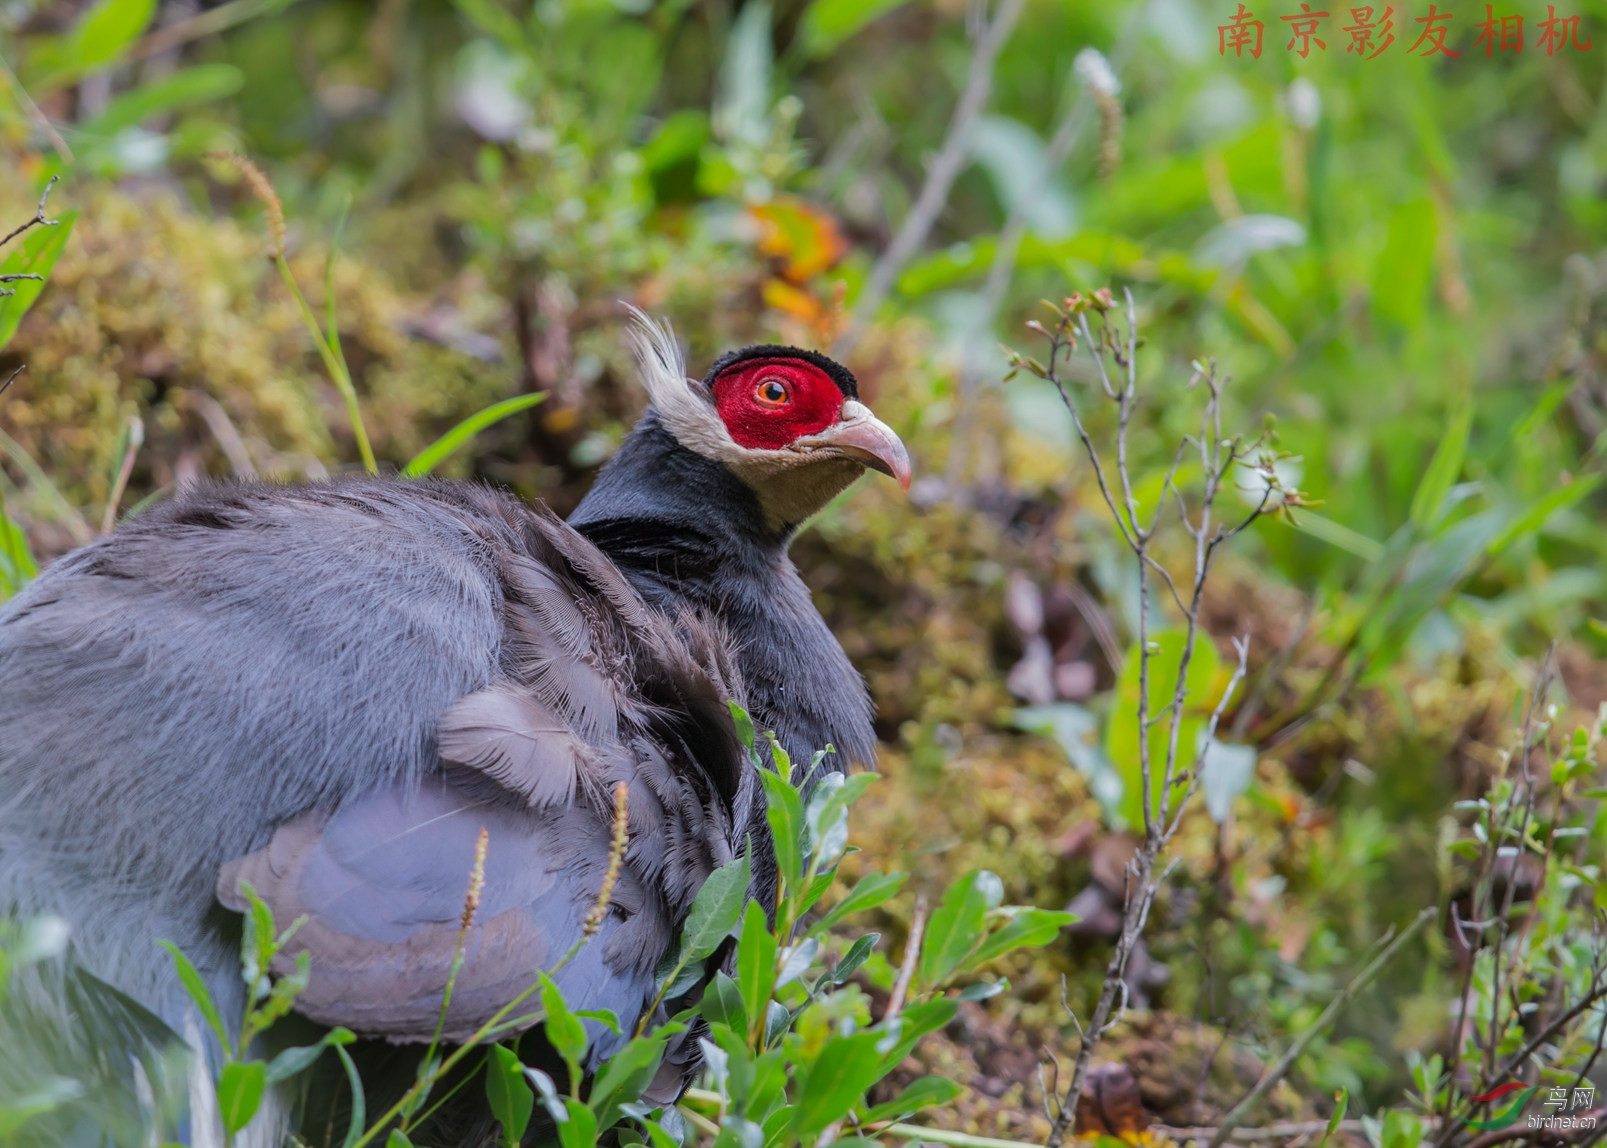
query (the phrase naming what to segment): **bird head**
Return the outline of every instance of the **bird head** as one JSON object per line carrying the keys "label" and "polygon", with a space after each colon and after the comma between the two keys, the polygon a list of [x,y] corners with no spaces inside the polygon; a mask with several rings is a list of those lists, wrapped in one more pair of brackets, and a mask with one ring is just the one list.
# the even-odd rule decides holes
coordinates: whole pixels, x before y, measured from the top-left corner
{"label": "bird head", "polygon": [[893,477],[907,492],[911,479],[909,455],[898,435],[859,400],[857,381],[846,368],[818,352],[780,345],[756,345],[721,355],[701,382],[687,378],[680,352],[669,327],[637,314],[636,345],[643,378],[662,424],[683,447],[725,466],[755,492],[772,526],[791,527],[803,522],[870,468]]}

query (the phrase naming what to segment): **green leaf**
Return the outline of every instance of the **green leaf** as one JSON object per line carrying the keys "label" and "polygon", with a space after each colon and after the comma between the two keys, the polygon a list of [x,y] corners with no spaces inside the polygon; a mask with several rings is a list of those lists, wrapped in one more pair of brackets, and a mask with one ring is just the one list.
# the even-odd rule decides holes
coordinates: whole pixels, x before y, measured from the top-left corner
{"label": "green leaf", "polygon": [[588,1099],[588,1104],[600,1128],[610,1128],[617,1122],[625,1106],[634,1103],[653,1080],[669,1039],[686,1031],[686,1025],[679,1023],[670,1023],[657,1028],[645,1036],[634,1038],[609,1058],[593,1082]]}
{"label": "green leaf", "polygon": [[965,1088],[957,1082],[947,1078],[936,1076],[926,1076],[913,1081],[895,1100],[870,1108],[858,1123],[863,1124],[887,1120],[900,1120],[923,1108],[950,1103],[964,1093]]}
{"label": "green leaf", "polygon": [[777,772],[761,769],[759,775],[766,793],[766,816],[771,828],[778,870],[787,891],[796,893],[801,887],[803,858],[802,837],[805,831],[804,814],[801,794],[788,778]]}
{"label": "green leaf", "polygon": [[765,1048],[774,1047],[791,1025],[793,1016],[789,1009],[780,1002],[772,999],[768,1004],[762,1043]]}
{"label": "green leaf", "polygon": [[357,1068],[351,1057],[344,1047],[336,1046],[336,1051],[346,1072],[351,1095],[348,1128],[343,1143],[343,1148],[353,1148],[363,1136],[366,1122],[366,1098],[361,1078]]}
{"label": "green leaf", "polygon": [[902,872],[889,873],[872,872],[866,874],[857,882],[852,891],[839,901],[810,927],[809,934],[822,934],[850,914],[870,909],[887,901],[898,894],[909,875]]}
{"label": "green leaf", "polygon": [[848,777],[840,773],[828,773],[821,777],[812,766],[810,775],[819,777],[805,811],[805,818],[810,859],[809,871],[812,875],[824,865],[835,862],[847,846],[848,834],[848,810],[880,776],[872,772],[864,772]]}
{"label": "green leaf", "polygon": [[537,405],[547,396],[543,392],[519,395],[493,404],[467,417],[414,457],[402,470],[403,477],[414,478],[430,474],[438,465],[481,431],[513,415]]}
{"label": "green leaf", "polygon": [[86,137],[106,140],[127,128],[136,126],[153,116],[222,99],[240,90],[244,83],[244,73],[234,65],[215,63],[183,68],[152,82],[142,84],[111,99],[97,116],[80,126],[79,130]]}
{"label": "green leaf", "polygon": [[[34,916],[25,921],[0,948],[0,952],[21,968],[56,958],[66,952],[72,929],[62,918],[48,913]],[[5,976],[3,971],[5,966],[0,965],[0,998],[4,995]]]}
{"label": "green leaf", "polygon": [[222,1049],[228,1049],[230,1045],[228,1033],[206,986],[199,973],[187,957],[170,941],[163,940],[158,942],[167,949],[173,960],[182,985],[219,1041]]}
{"label": "green leaf", "polygon": [[753,750],[755,743],[755,728],[750,715],[737,703],[728,701],[727,705],[732,716],[740,741],[749,751]]}
{"label": "green leaf", "polygon": [[217,1088],[217,1097],[220,1114],[226,1133],[231,1135],[244,1127],[259,1109],[266,1085],[267,1065],[259,1061],[227,1063],[223,1068]]}
{"label": "green leaf", "polygon": [[771,932],[763,909],[757,901],[749,901],[746,907],[737,954],[737,983],[746,1016],[755,1020],[765,1016],[774,987],[776,971],[777,939]]}
{"label": "green leaf", "polygon": [[680,937],[681,953],[679,963],[684,967],[705,960],[740,921],[752,877],[748,858],[745,854],[714,870],[695,897]]}
{"label": "green leaf", "polygon": [[1342,1121],[1347,1110],[1349,1095],[1347,1089],[1341,1088],[1336,1093],[1334,1110],[1330,1117],[1325,1130],[1316,1148],[1326,1148],[1327,1144]]}
{"label": "green leaf", "polygon": [[874,20],[904,5],[909,0],[815,0],[805,11],[800,23],[799,34],[805,54],[814,60],[827,55]]}
{"label": "green leaf", "polygon": [[1077,919],[1075,915],[1067,912],[1026,907],[1016,909],[1005,925],[990,934],[967,962],[972,967],[979,966],[1021,947],[1040,947],[1054,940],[1062,929]]}
{"label": "green leaf", "polygon": [[569,1098],[564,1103],[570,1119],[558,1125],[559,1139],[564,1148],[596,1148],[597,1122],[589,1108],[582,1102]]}
{"label": "green leaf", "polygon": [[796,913],[802,915],[815,905],[835,882],[837,867],[834,863],[830,868],[816,875],[800,897],[796,906]]}
{"label": "green leaf", "polygon": [[1009,986],[1008,979],[1002,979],[998,981],[979,981],[967,986],[958,993],[954,999],[958,1001],[980,1001],[989,999],[1007,990]]}
{"label": "green leaf", "polygon": [[782,952],[776,966],[775,980],[771,990],[772,997],[775,991],[803,977],[813,966],[820,948],[819,941],[814,938],[804,938]]}
{"label": "green leaf", "polygon": [[22,319],[40,294],[49,275],[64,249],[78,213],[69,211],[59,217],[59,222],[52,226],[39,226],[24,234],[0,262],[0,276],[24,274],[39,275],[41,280],[18,280],[5,285],[5,289],[15,293],[0,299],[0,350],[4,349],[14,335]]}
{"label": "green leaf", "polygon": [[85,12],[66,35],[40,44],[30,60],[28,82],[36,95],[47,93],[71,83],[96,70],[113,63],[148,26],[156,10],[156,0],[101,0]]}
{"label": "green leaf", "polygon": [[80,18],[72,30],[71,39],[76,63],[81,72],[112,60],[144,32],[155,14],[157,0],[102,0]]}
{"label": "green leaf", "polygon": [[723,1024],[736,1031],[747,1032],[748,1021],[740,990],[734,980],[724,972],[718,972],[705,990],[698,1009],[710,1025]]}
{"label": "green leaf", "polygon": [[1424,1130],[1422,1123],[1414,1114],[1396,1109],[1390,1109],[1385,1112],[1381,1136],[1381,1148],[1415,1148],[1423,1142]]}
{"label": "green leaf", "polygon": [[508,1145],[519,1145],[532,1115],[535,1099],[534,1093],[525,1078],[522,1065],[516,1053],[505,1045],[497,1044],[491,1046],[486,1065],[486,1096],[493,1115],[502,1127]]}
{"label": "green leaf", "polygon": [[1003,895],[1002,881],[992,872],[978,869],[967,873],[949,886],[938,909],[934,911],[926,929],[918,965],[918,980],[927,989],[938,987],[958,968],[975,946],[982,942],[987,912],[998,905]]}
{"label": "green leaf", "polygon": [[454,6],[480,30],[494,37],[515,53],[522,55],[527,53],[528,48],[523,29],[518,20],[495,0],[453,0]]}
{"label": "green leaf", "polygon": [[884,1035],[873,1030],[846,1036],[834,1036],[827,1040],[814,1060],[800,1071],[797,1098],[791,1121],[794,1134],[806,1140],[846,1115],[863,1097],[867,1089],[885,1074],[884,1055],[876,1048]]}
{"label": "green leaf", "polygon": [[392,1129],[389,1133],[386,1140],[386,1148],[413,1148],[412,1142],[406,1134],[399,1129]]}
{"label": "green leaf", "polygon": [[541,986],[541,997],[545,1015],[544,1032],[548,1041],[569,1066],[572,1073],[578,1072],[578,1065],[587,1050],[588,1038],[583,1024],[570,1008],[557,985],[544,971],[537,975]]}
{"label": "green leaf", "polygon": [[74,27],[64,35],[39,37],[30,42],[23,82],[36,96],[47,94],[74,82],[91,72],[115,63],[150,22],[156,7],[155,0],[102,0],[81,15]]}
{"label": "green leaf", "polygon": [[751,1119],[763,1121],[778,1110],[786,1111],[788,1075],[788,1060],[783,1050],[775,1049],[753,1059],[751,1079],[745,1082],[747,1090],[743,1105],[746,1115]]}
{"label": "green leaf", "polygon": [[1451,419],[1414,493],[1409,512],[1410,521],[1421,531],[1429,527],[1438,514],[1451,488],[1462,469],[1465,458],[1472,418],[1472,404],[1465,401]]}
{"label": "green leaf", "polygon": [[587,1010],[577,1010],[575,1015],[584,1020],[595,1020],[615,1035],[619,1035],[621,1031],[618,1016],[612,1010],[604,1009],[589,1009]]}
{"label": "green leaf", "polygon": [[295,1076],[312,1065],[326,1048],[350,1043],[356,1038],[348,1029],[337,1027],[324,1035],[315,1045],[286,1048],[278,1053],[267,1065],[267,1084],[273,1085]]}
{"label": "green leaf", "polygon": [[1438,222],[1437,213],[1431,200],[1423,198],[1400,205],[1390,218],[1386,241],[1374,269],[1372,280],[1372,299],[1375,312],[1388,323],[1406,330],[1415,329],[1422,323],[1433,274]]}
{"label": "green leaf", "polygon": [[873,932],[864,935],[857,939],[829,973],[830,984],[841,986],[864,964],[881,938],[881,934]]}
{"label": "green leaf", "polygon": [[698,109],[683,108],[668,115],[662,122],[652,137],[641,150],[640,155],[646,172],[658,173],[695,160],[710,137],[710,127],[707,114]]}
{"label": "green leaf", "polygon": [[952,999],[942,997],[907,1005],[898,1018],[899,1030],[896,1042],[885,1054],[885,1064],[888,1072],[900,1064],[921,1038],[949,1024],[958,1012],[958,1003]]}
{"label": "green leaf", "polygon": [[1348,552],[1368,563],[1376,562],[1384,556],[1385,548],[1383,544],[1340,523],[1309,510],[1301,510],[1296,514],[1292,514],[1287,521],[1296,529]]}
{"label": "green leaf", "polygon": [[1515,542],[1539,531],[1554,513],[1573,506],[1600,486],[1603,477],[1598,473],[1577,478],[1566,486],[1558,487],[1533,503],[1520,515],[1504,527],[1488,545],[1486,552],[1492,556],[1498,555]]}

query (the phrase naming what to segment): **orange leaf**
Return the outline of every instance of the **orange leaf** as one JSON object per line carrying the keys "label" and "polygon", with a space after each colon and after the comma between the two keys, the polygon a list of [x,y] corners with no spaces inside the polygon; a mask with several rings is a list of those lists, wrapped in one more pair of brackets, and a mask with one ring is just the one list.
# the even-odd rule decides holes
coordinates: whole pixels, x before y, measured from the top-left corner
{"label": "orange leaf", "polygon": [[826,305],[809,293],[780,279],[770,278],[764,284],[762,290],[763,301],[768,307],[802,319],[812,324],[822,324],[829,315]]}
{"label": "orange leaf", "polygon": [[760,225],[759,250],[765,257],[781,261],[780,274],[792,283],[801,283],[833,266],[846,254],[848,246],[832,216],[801,198],[790,196],[779,196],[767,204],[751,207],[750,212]]}

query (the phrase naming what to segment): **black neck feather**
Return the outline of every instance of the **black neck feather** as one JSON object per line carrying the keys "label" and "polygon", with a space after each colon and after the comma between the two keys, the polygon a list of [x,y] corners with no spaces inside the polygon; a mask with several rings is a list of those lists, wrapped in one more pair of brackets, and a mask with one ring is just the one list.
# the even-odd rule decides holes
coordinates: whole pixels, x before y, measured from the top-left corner
{"label": "black neck feather", "polygon": [[790,537],[767,530],[757,495],[725,466],[682,447],[648,410],[568,521],[608,555],[650,603],[669,610],[688,607],[718,616],[729,632],[757,726],[773,730],[794,759],[806,764],[813,752],[831,743],[851,760],[869,764],[875,755],[870,706],[864,685],[815,608],[808,591],[786,553]]}

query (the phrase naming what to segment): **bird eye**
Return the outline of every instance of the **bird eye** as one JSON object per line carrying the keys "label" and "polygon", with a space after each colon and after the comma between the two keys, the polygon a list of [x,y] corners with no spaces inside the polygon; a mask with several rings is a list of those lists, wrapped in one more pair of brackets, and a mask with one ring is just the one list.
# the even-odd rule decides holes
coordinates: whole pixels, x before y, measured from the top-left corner
{"label": "bird eye", "polygon": [[791,397],[789,389],[784,382],[773,378],[761,380],[758,384],[754,393],[755,399],[760,405],[774,408],[783,406],[790,402]]}

